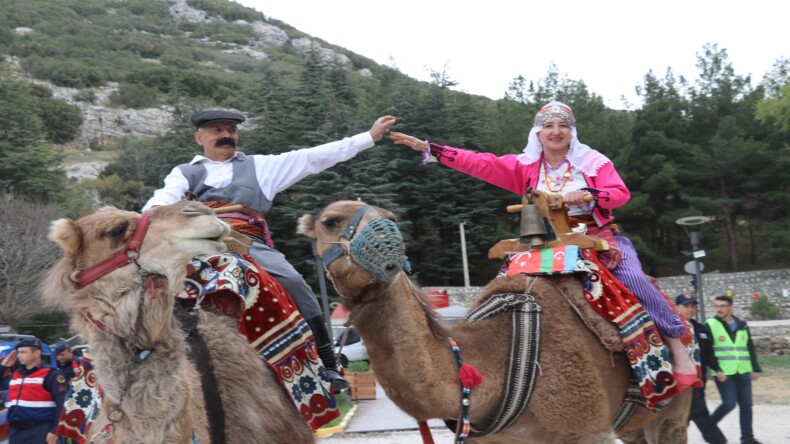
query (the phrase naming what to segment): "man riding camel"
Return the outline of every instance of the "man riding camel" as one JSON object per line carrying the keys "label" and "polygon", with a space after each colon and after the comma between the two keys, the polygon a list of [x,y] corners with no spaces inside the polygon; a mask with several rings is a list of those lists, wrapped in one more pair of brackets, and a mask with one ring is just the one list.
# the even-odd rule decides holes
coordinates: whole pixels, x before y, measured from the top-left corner
{"label": "man riding camel", "polygon": [[144,211],[154,206],[171,204],[179,201],[189,192],[201,202],[217,201],[244,205],[246,212],[229,214],[225,221],[252,240],[249,253],[261,267],[276,279],[293,299],[301,314],[313,331],[319,355],[328,373],[328,378],[334,391],[347,388],[348,384],[339,372],[330,335],[324,323],[321,310],[314,293],[301,276],[279,251],[274,248],[265,218],[271,209],[276,195],[307,176],[318,173],[373,147],[397,120],[392,116],[382,116],[375,121],[369,131],[312,148],[300,149],[280,154],[250,155],[237,151],[239,125],[246,119],[238,113],[220,110],[209,110],[196,113],[191,119],[197,129],[194,135],[196,143],[203,149],[203,155],[197,155],[188,163],[176,166],[164,179],[164,187],[156,191],[144,207]]}

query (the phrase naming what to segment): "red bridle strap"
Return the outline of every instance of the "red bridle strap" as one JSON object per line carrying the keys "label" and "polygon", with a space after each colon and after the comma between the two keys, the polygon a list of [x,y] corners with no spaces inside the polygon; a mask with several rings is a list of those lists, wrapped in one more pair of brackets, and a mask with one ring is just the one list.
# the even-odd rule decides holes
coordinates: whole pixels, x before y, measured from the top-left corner
{"label": "red bridle strap", "polygon": [[150,224],[151,210],[144,212],[139,220],[131,239],[126,242],[124,248],[115,253],[88,269],[81,271],[77,276],[77,287],[81,289],[100,278],[117,269],[125,266],[132,262],[138,257],[142,243]]}

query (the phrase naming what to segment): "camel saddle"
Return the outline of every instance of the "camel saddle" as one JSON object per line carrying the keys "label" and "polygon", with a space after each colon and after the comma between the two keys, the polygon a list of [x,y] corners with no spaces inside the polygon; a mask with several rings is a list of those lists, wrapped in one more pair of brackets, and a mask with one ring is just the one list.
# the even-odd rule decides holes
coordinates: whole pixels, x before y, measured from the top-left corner
{"label": "camel saddle", "polygon": [[[521,230],[519,239],[502,240],[489,250],[489,259],[504,259],[507,267],[514,256],[520,253],[534,254],[531,269],[526,273],[558,276],[554,279],[558,289],[581,319],[607,349],[613,352],[623,351],[623,343],[619,330],[616,325],[602,317],[590,304],[580,292],[571,290],[571,279],[568,275],[576,272],[576,258],[579,249],[590,249],[600,252],[607,252],[611,246],[606,239],[577,232],[572,229],[561,195],[544,193],[536,190],[528,189],[522,199],[522,204],[508,206],[507,212],[521,212]],[[557,254],[563,255],[564,263],[557,264]]]}

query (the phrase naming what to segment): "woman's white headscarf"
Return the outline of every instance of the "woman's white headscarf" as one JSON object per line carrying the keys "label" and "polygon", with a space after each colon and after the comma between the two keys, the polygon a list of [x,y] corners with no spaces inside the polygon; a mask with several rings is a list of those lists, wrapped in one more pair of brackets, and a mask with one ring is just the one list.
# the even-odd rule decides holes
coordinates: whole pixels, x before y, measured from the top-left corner
{"label": "woman's white headscarf", "polygon": [[516,157],[520,163],[528,165],[540,160],[543,152],[543,147],[537,135],[547,121],[558,119],[567,123],[571,126],[571,139],[570,146],[567,156],[569,163],[589,176],[596,176],[599,169],[610,161],[606,156],[584,144],[578,141],[575,117],[572,110],[569,106],[557,101],[552,101],[540,109],[536,115],[534,125],[529,134],[528,143],[521,154]]}

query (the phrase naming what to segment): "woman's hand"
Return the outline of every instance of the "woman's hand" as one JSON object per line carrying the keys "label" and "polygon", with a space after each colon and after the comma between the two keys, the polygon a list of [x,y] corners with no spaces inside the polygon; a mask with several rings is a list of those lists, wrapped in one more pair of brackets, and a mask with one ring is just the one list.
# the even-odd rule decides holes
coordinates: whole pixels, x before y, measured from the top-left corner
{"label": "woman's hand", "polygon": [[388,132],[390,127],[395,124],[397,119],[396,117],[387,115],[380,117],[375,121],[373,125],[369,131],[374,141],[380,141],[384,133]]}
{"label": "woman's hand", "polygon": [[579,205],[592,200],[592,196],[589,192],[580,190],[572,191],[565,194],[563,198],[563,201],[566,206],[573,205]]}
{"label": "woman's hand", "polygon": [[403,133],[395,132],[391,132],[389,135],[390,139],[396,144],[404,145],[408,146],[416,151],[424,152],[428,150],[429,148],[427,141],[424,141],[412,136]]}

